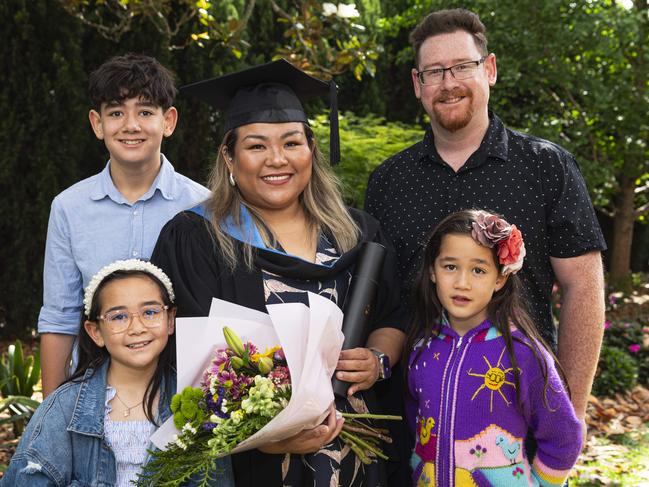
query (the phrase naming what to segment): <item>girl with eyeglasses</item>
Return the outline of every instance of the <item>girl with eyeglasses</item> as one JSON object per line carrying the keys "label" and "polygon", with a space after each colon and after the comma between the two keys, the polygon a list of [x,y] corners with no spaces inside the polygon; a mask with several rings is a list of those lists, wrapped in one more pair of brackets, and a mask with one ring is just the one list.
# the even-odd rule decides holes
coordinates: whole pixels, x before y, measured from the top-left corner
{"label": "girl with eyeglasses", "polygon": [[[2,486],[27,485],[33,486],[78,485],[129,486],[137,478],[152,446],[149,439],[157,427],[170,416],[169,406],[171,397],[175,392],[174,291],[170,280],[162,270],[148,262],[133,259],[115,262],[101,269],[93,278],[85,291],[83,320],[79,337],[78,365],[73,375],[41,404],[30,421],[2,481]],[[233,486],[232,475],[226,462],[215,486]]]}

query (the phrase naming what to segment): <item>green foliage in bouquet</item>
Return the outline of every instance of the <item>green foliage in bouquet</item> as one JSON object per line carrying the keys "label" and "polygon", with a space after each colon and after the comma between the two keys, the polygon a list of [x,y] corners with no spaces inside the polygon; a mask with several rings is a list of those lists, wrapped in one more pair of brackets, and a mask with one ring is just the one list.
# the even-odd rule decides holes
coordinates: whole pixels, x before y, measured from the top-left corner
{"label": "green foliage in bouquet", "polygon": [[593,386],[593,393],[597,396],[611,396],[618,392],[622,393],[632,388],[636,385],[638,377],[638,365],[628,352],[622,349],[612,346],[604,345],[601,351],[598,369]]}
{"label": "green foliage in bouquet", "polygon": [[205,414],[198,404],[203,398],[203,392],[201,389],[188,386],[179,394],[173,396],[170,406],[176,428],[181,429],[187,422],[203,422],[205,419]]}
{"label": "green foliage in bouquet", "polygon": [[34,389],[40,378],[41,368],[39,350],[35,351],[33,355],[24,356],[22,344],[19,339],[13,344],[9,346],[7,351],[0,359],[0,398],[0,412],[9,412],[9,418],[0,419],[0,425],[9,422],[13,423],[13,432],[16,438],[21,435],[27,422],[40,403],[31,399]]}

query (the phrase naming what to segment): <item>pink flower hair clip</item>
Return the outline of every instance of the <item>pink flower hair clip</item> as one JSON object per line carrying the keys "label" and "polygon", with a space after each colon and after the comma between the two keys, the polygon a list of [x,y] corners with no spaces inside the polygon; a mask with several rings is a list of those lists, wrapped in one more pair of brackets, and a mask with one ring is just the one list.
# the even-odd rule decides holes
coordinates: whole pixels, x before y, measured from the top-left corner
{"label": "pink flower hair clip", "polygon": [[503,266],[501,275],[514,274],[522,268],[526,251],[521,232],[515,225],[511,225],[503,219],[493,214],[483,211],[478,211],[476,219],[472,224],[472,237],[481,245],[491,248],[497,245],[497,253],[500,264]]}

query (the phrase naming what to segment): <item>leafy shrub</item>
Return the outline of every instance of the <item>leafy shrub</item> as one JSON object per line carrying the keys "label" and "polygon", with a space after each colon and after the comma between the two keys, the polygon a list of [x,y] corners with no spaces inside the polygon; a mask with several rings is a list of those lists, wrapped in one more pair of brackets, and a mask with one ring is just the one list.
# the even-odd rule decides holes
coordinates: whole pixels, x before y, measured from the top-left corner
{"label": "leafy shrub", "polygon": [[[616,387],[610,391],[608,386],[597,386],[598,382],[609,382],[610,378],[607,371],[614,373],[613,361],[620,353],[626,356],[625,363],[632,362],[637,370],[637,378],[627,385],[629,389],[639,383],[649,387],[649,318],[643,308],[623,292],[617,291],[609,293],[606,302],[606,314],[608,318],[603,325],[605,329],[597,374],[593,388],[593,393],[606,395],[622,391]],[[552,310],[556,321],[558,322],[561,309],[561,291],[555,284],[552,291]],[[604,375],[605,379],[600,379],[600,374]],[[632,279],[637,280],[638,276]],[[615,351],[611,352],[612,347]]]}
{"label": "leafy shrub", "polygon": [[[365,190],[370,172],[388,158],[422,139],[424,132],[419,126],[393,122],[386,122],[383,118],[372,115],[362,117],[346,112],[340,116],[339,122],[341,149],[341,161],[334,171],[342,180],[345,199],[350,205],[363,208]],[[317,139],[319,147],[328,155],[329,145],[329,132],[328,117],[320,114],[311,124]]]}
{"label": "leafy shrub", "polygon": [[631,389],[636,385],[638,377],[638,365],[628,352],[619,348],[612,346],[603,346],[601,352],[596,375],[593,386],[593,394],[600,396],[610,396],[618,392],[622,393]]}
{"label": "leafy shrub", "polygon": [[10,345],[7,351],[0,359],[0,396],[4,399],[0,400],[0,412],[8,411],[10,417],[1,420],[0,424],[12,422],[15,437],[20,436],[26,423],[38,406],[38,402],[30,399],[34,392],[34,388],[40,379],[40,355],[37,349],[33,355],[24,356],[21,340],[17,340],[14,344]]}
{"label": "leafy shrub", "polygon": [[603,348],[608,347],[614,347],[623,351],[635,362],[638,368],[639,374],[638,378],[639,382],[645,385],[649,385],[649,326],[642,326],[638,321],[632,321],[614,322],[608,321],[604,324],[606,329],[604,335]]}

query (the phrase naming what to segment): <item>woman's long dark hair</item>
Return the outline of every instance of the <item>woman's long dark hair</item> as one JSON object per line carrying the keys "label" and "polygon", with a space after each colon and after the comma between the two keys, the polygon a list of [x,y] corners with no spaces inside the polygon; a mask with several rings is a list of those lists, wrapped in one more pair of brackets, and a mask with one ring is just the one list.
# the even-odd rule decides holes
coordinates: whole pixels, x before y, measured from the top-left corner
{"label": "woman's long dark hair", "polygon": [[[145,417],[152,423],[158,425],[155,420],[154,403],[160,389],[163,380],[170,378],[175,371],[175,333],[168,337],[167,343],[160,355],[153,375],[146,388],[143,400]],[[74,372],[66,381],[80,382],[89,368],[93,368],[93,374],[105,361],[111,359],[106,347],[98,347],[88,334],[84,327],[85,317],[82,316],[81,327],[78,340],[78,363]],[[98,324],[98,319],[101,309],[101,295],[103,290],[108,283],[136,276],[149,278],[159,289],[164,304],[169,307],[169,312],[176,307],[171,301],[166,288],[155,276],[145,271],[135,270],[118,270],[107,276],[98,286],[94,294],[88,319]]]}
{"label": "woman's long dark hair", "polygon": [[[451,214],[441,221],[428,237],[423,252],[423,257],[420,269],[413,286],[412,299],[412,321],[406,342],[406,358],[420,339],[425,342],[440,333],[443,314],[443,308],[438,297],[435,283],[431,282],[430,273],[439,254],[443,239],[447,235],[466,235],[471,237],[473,222],[477,220],[479,210],[464,210]],[[530,348],[539,364],[544,381],[544,405],[551,410],[547,400],[548,378],[548,365],[542,356],[540,347],[544,348],[552,357],[564,385],[570,394],[564,371],[555,355],[540,335],[529,314],[521,298],[522,285],[518,275],[509,275],[505,285],[493,295],[487,309],[488,319],[494,324],[505,340],[507,354],[510,360],[513,370],[517,401],[520,408],[520,373],[513,346],[514,340]],[[502,267],[497,256],[497,246],[491,249],[496,269],[501,273]],[[512,323],[525,336],[526,340],[512,335],[510,327]],[[415,360],[424,348],[420,347]],[[404,367],[406,374],[408,368]]]}

